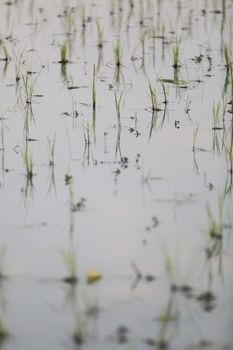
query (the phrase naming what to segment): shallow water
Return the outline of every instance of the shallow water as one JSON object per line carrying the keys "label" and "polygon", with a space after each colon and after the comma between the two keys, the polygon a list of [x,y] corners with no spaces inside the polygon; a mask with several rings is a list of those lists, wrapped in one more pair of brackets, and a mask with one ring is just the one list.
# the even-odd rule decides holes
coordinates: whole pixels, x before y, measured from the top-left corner
{"label": "shallow water", "polygon": [[[232,129],[230,63],[228,69],[224,60],[224,46],[232,53],[232,1],[133,1],[134,8],[126,1],[35,1],[21,0],[0,4],[0,75],[1,137],[0,210],[0,346],[4,349],[71,348],[80,346],[86,349],[120,348],[146,349],[151,347],[181,349],[206,348],[211,349],[232,348],[232,290],[233,255],[232,234]],[[122,49],[122,61],[118,70],[114,60],[114,49],[118,40]],[[92,104],[93,65],[96,69],[96,111],[94,115]],[[180,39],[179,68],[173,69],[173,51]],[[92,271],[100,272],[102,279],[88,285],[86,275]],[[149,90],[149,81],[156,94],[156,111],[152,114]],[[60,64],[60,48],[65,43],[68,63]],[[66,283],[64,278],[69,277],[74,268],[78,283]],[[98,42],[96,20],[103,32],[103,39]],[[117,117],[115,98],[120,104],[120,123]],[[32,175],[28,174],[26,165],[32,161]],[[28,79],[28,97],[22,80]],[[165,105],[162,80],[167,94]],[[54,158],[50,155],[54,139]]]}

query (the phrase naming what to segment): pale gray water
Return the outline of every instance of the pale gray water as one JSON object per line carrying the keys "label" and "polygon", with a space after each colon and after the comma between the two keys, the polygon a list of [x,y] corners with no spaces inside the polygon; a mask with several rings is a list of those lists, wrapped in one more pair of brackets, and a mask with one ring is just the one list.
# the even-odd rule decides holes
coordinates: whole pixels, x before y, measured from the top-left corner
{"label": "pale gray water", "polygon": [[[225,44],[231,53],[232,41],[232,1],[133,1],[132,14],[128,1],[38,1],[18,0],[10,4],[0,3],[0,59],[8,52],[9,60],[0,62],[1,171],[0,176],[0,249],[5,251],[0,273],[7,276],[0,284],[0,346],[4,349],[67,349],[75,347],[105,349],[143,349],[166,346],[175,349],[191,349],[205,347],[209,349],[232,348],[232,293],[233,289],[232,198],[229,155],[232,147],[232,114],[228,112],[232,95],[230,82],[226,85],[226,72],[223,50]],[[76,255],[78,284],[70,285],[62,281],[67,272],[61,252],[68,249]],[[181,86],[165,82],[168,102],[166,114],[162,84],[159,79],[174,79],[173,52],[177,38],[180,38],[180,67],[177,71]],[[113,49],[118,39],[123,51],[119,82],[116,81]],[[160,112],[156,113],[155,123],[151,129],[152,117],[148,81],[155,90]],[[96,94],[97,100],[95,133],[93,126],[92,95],[93,64],[96,68]],[[29,76],[29,84],[33,85],[32,104],[27,106],[22,76],[27,77],[27,71],[33,72]],[[62,66],[68,73],[61,75],[60,46],[64,43],[70,47],[68,57],[69,63]],[[101,273],[104,278],[92,285],[86,284],[86,273],[93,270]],[[29,157],[33,162],[32,182],[27,176],[23,158],[26,152],[26,143]],[[214,233],[221,233],[221,239],[210,237],[211,220],[208,216],[208,205],[217,226]],[[55,138],[54,166],[49,166],[50,158],[48,140]],[[98,50],[98,43],[96,19],[103,30],[103,48]],[[115,100],[121,98],[121,127],[118,127]],[[205,303],[197,299],[207,291],[213,292],[214,300]],[[87,199],[80,211],[72,211],[71,201],[75,206],[82,198]],[[73,339],[74,329],[83,335],[82,344],[75,344]],[[170,284],[191,287],[188,292],[171,290]],[[219,121],[214,125],[213,105],[216,111],[219,103]],[[197,127],[196,150],[193,153],[193,134]],[[144,276],[137,282],[134,265]],[[222,219],[218,209],[219,202],[223,202]],[[25,120],[27,111],[29,120],[27,133]],[[85,18],[85,29],[81,28],[83,13]],[[125,325],[128,330],[118,330],[119,325]],[[73,176],[66,184],[65,175]],[[16,71],[21,78],[16,85]],[[90,144],[85,143],[89,130]],[[224,129],[214,131],[213,125]],[[142,52],[144,39],[144,67]]]}

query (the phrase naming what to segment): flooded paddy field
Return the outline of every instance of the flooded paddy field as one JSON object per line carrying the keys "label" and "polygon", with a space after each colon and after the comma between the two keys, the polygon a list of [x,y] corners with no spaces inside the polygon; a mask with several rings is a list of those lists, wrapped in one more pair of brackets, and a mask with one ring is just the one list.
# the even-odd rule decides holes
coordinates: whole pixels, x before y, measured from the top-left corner
{"label": "flooded paddy field", "polygon": [[0,349],[141,349],[233,349],[233,264],[232,215],[233,149],[233,71],[232,62],[233,2],[229,0],[85,0],[67,1],[24,0],[0,1],[0,292]]}

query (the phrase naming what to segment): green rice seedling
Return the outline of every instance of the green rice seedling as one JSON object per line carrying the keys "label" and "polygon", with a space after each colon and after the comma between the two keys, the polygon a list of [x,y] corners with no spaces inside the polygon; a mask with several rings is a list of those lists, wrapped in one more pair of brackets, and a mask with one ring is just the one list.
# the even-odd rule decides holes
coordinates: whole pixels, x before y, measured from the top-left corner
{"label": "green rice seedling", "polygon": [[55,149],[56,137],[55,134],[52,140],[48,137],[47,138],[47,142],[49,154],[49,166],[54,167],[55,163],[54,159],[55,153]]}
{"label": "green rice seedling", "polygon": [[214,102],[213,106],[213,110],[212,108],[213,114],[212,112],[213,118],[213,126],[214,128],[218,128],[220,125],[220,102],[218,102],[216,106]]}
{"label": "green rice seedling", "polygon": [[63,278],[63,281],[66,283],[73,284],[77,283],[78,280],[77,275],[77,266],[76,255],[73,246],[70,244],[69,248],[61,251],[61,256],[63,260],[65,267],[67,271],[67,276]]}
{"label": "green rice seedling", "polygon": [[94,64],[93,68],[93,72],[92,85],[92,104],[93,110],[96,110],[96,68]]}
{"label": "green rice seedling", "polygon": [[224,62],[227,72],[229,72],[232,65],[232,60],[231,51],[227,45],[225,44],[224,43],[223,50],[223,54]]}
{"label": "green rice seedling", "polygon": [[143,32],[140,37],[141,50],[142,62],[142,67],[144,70],[145,66],[145,40],[146,36],[144,32]]}
{"label": "green rice seedling", "polygon": [[34,121],[35,123],[34,114],[32,108],[31,104],[27,105],[26,106],[24,114],[24,128],[23,130],[25,135],[25,139],[26,143],[30,138],[29,137],[30,126],[30,122]]}
{"label": "green rice seedling", "polygon": [[15,80],[17,84],[20,81],[21,77],[21,68],[23,59],[23,55],[24,51],[23,49],[19,56],[15,52],[14,55],[16,59],[15,68]]}
{"label": "green rice seedling", "polygon": [[7,48],[3,40],[1,38],[0,40],[0,47],[2,51],[3,55],[3,56],[0,60],[2,61],[6,61],[4,62],[8,63],[10,59],[10,56],[9,56]]}
{"label": "green rice seedling", "polygon": [[232,119],[233,117],[233,68],[231,65],[230,67],[230,86],[231,92],[230,90],[231,96],[231,100],[229,102],[230,106],[231,104],[231,108],[228,112],[232,114]]}
{"label": "green rice seedling", "polygon": [[34,175],[33,168],[34,168],[34,164],[32,159],[32,155],[30,154],[29,153],[28,143],[26,140],[25,147],[24,151],[21,152],[21,154],[23,161],[26,172],[27,179],[31,182]]}
{"label": "green rice seedling", "polygon": [[63,65],[69,64],[67,63],[69,62],[67,56],[68,58],[68,46],[66,41],[64,41],[60,46],[60,60],[57,62],[59,63]]}
{"label": "green rice seedling", "polygon": [[180,66],[180,44],[181,40],[180,38],[178,39],[177,37],[175,46],[172,51],[173,55],[173,68],[177,70]]}
{"label": "green rice seedling", "polygon": [[163,102],[165,105],[165,107],[168,103],[168,91],[169,93],[168,86],[167,88],[163,82],[161,82],[163,93],[164,98]]}
{"label": "green rice seedling", "polygon": [[149,81],[148,80],[149,94],[150,99],[151,103],[151,107],[150,108],[152,112],[154,112],[158,111],[158,103],[157,101],[155,87],[154,89]]}
{"label": "green rice seedling", "polygon": [[23,87],[24,99],[26,103],[26,105],[31,105],[32,103],[32,99],[34,94],[36,79],[35,80],[31,82],[29,76],[28,72],[26,75],[22,75]]}
{"label": "green rice seedling", "polygon": [[96,23],[97,35],[97,45],[98,49],[102,49],[103,47],[103,28],[101,28],[100,23],[98,19],[96,19]]}
{"label": "green rice seedling", "polygon": [[120,69],[120,67],[122,64],[122,48],[119,40],[117,40],[117,41],[114,47],[113,46],[113,51],[114,55],[115,65],[117,69]]}
{"label": "green rice seedling", "polygon": [[233,128],[231,131],[231,138],[229,144],[226,144],[224,141],[224,147],[226,160],[227,166],[227,172],[228,170],[227,177],[225,187],[225,195],[230,194],[232,190],[233,180]]}
{"label": "green rice seedling", "polygon": [[157,112],[160,111],[157,100],[155,88],[153,88],[150,82],[148,82],[149,90],[149,95],[151,103],[151,105],[150,109],[152,113],[150,127],[149,135],[149,139],[151,138],[152,134],[153,131],[156,125],[157,119]]}
{"label": "green rice seedling", "polygon": [[[216,105],[214,103],[213,108],[213,128],[212,126],[213,133],[212,144],[213,152],[215,152],[220,156],[223,150],[224,144],[224,139],[219,135],[219,131],[223,130],[222,121],[223,118],[221,117],[220,102]],[[220,123],[221,121],[221,125]]]}
{"label": "green rice seedling", "polygon": [[88,121],[86,125],[83,125],[83,129],[84,143],[85,143],[83,159],[83,164],[87,163],[89,166],[91,157],[92,157],[93,162],[95,163],[91,149],[90,127]]}
{"label": "green rice seedling", "polygon": [[120,43],[119,38],[113,48],[114,58],[115,65],[115,69],[114,74],[116,83],[118,83],[120,82],[120,78],[122,74],[121,68],[122,66],[122,47]]}

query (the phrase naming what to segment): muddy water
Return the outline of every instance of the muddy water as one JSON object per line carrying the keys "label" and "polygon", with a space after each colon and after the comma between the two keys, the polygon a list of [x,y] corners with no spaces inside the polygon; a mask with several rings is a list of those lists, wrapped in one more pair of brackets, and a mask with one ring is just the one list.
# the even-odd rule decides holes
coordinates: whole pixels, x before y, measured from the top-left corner
{"label": "muddy water", "polygon": [[[0,344],[3,349],[82,348],[120,348],[145,349],[150,347],[179,349],[198,348],[220,349],[232,347],[232,252],[232,137],[231,88],[232,1],[68,1],[18,1],[0,4],[0,32],[1,36],[0,59],[1,166],[0,181],[0,276]],[[95,271],[103,278],[87,284],[87,273]],[[120,48],[120,66],[114,62],[118,44]],[[96,91],[96,110],[93,109],[93,78]],[[62,45],[67,63],[60,64]],[[154,94],[154,112],[150,96],[149,83]],[[178,67],[174,68],[174,53],[178,51]]]}

